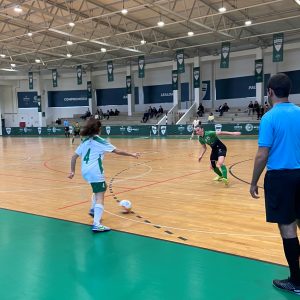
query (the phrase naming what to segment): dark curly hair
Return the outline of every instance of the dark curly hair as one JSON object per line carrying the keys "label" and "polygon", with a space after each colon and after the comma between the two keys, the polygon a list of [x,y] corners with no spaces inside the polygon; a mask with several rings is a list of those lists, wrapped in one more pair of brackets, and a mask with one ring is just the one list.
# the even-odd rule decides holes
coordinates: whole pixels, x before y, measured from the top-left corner
{"label": "dark curly hair", "polygon": [[82,130],[81,131],[81,136],[85,137],[89,137],[100,134],[101,128],[101,124],[100,120],[92,118],[90,118],[86,123]]}

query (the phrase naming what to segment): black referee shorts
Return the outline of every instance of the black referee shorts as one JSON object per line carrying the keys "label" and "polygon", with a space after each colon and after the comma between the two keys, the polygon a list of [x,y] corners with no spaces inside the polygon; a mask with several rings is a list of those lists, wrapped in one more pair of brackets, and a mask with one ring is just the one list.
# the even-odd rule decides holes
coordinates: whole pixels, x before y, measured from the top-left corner
{"label": "black referee shorts", "polygon": [[275,170],[267,171],[264,181],[265,200],[266,214],[266,218],[267,222],[282,224],[289,224],[300,218],[300,169],[296,169],[292,170]]}

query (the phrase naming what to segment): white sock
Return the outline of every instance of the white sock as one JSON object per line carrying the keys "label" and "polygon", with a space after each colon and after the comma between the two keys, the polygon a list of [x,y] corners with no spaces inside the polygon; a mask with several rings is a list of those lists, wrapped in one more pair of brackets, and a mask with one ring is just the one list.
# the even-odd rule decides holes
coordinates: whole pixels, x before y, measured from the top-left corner
{"label": "white sock", "polygon": [[94,193],[93,192],[91,199],[91,209],[94,209],[96,202],[96,198]]}
{"label": "white sock", "polygon": [[101,204],[95,204],[94,211],[94,221],[93,225],[99,226],[100,224],[100,223],[104,209],[104,206]]}

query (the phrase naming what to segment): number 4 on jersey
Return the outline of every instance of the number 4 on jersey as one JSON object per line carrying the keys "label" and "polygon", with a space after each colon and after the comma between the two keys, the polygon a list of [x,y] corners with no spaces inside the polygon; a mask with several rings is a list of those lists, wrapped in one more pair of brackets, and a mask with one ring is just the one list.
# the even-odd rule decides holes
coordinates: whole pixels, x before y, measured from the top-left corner
{"label": "number 4 on jersey", "polygon": [[88,164],[88,163],[91,149],[89,148],[85,156],[84,157],[83,161],[87,162],[85,163]]}

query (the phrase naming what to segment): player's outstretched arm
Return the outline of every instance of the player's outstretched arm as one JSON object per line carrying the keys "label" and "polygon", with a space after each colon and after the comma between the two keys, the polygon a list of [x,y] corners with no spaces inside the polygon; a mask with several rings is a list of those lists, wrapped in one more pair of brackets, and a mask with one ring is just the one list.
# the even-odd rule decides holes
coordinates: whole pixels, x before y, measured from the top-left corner
{"label": "player's outstretched arm", "polygon": [[142,155],[138,152],[134,153],[130,153],[122,150],[120,150],[116,148],[116,150],[115,148],[112,152],[118,155],[126,156],[130,156],[136,158],[138,158]]}
{"label": "player's outstretched arm", "polygon": [[68,178],[72,179],[74,177],[75,173],[76,161],[79,156],[79,155],[76,154],[76,153],[72,156],[71,161],[71,170],[69,176],[68,174]]}
{"label": "player's outstretched arm", "polygon": [[217,135],[224,135],[237,136],[241,135],[241,132],[235,132],[223,131],[219,131],[221,132],[216,132]]}
{"label": "player's outstretched arm", "polygon": [[202,158],[205,153],[207,148],[205,144],[204,145],[200,145],[202,146],[199,154],[198,162],[200,162]]}

